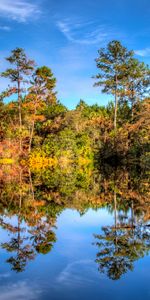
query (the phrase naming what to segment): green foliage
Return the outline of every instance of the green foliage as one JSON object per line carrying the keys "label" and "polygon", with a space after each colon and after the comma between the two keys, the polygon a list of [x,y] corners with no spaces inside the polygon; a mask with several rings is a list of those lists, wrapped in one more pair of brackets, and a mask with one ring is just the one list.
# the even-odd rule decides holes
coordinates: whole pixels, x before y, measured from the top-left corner
{"label": "green foliage", "polygon": [[[103,88],[102,92],[106,93],[115,94],[116,90],[118,93],[122,90],[122,86],[125,76],[125,74],[129,59],[133,57],[133,51],[128,51],[127,48],[123,47],[119,41],[112,41],[107,45],[106,49],[102,48],[98,51],[99,56],[96,60],[97,68],[99,69],[99,73],[97,74],[95,78],[99,80],[94,84],[97,86],[102,86]],[[117,76],[117,81],[116,79]]]}
{"label": "green foliage", "polygon": [[117,124],[117,120],[118,102],[123,101],[128,102],[131,106],[131,113],[133,117],[133,106],[138,102],[136,101],[142,100],[142,97],[146,96],[149,90],[150,82],[150,70],[148,66],[134,58],[134,51],[128,51],[128,49],[122,46],[122,44],[118,41],[111,41],[104,50],[102,47],[98,52],[99,56],[96,60],[96,64],[99,72],[95,77],[97,81],[96,80],[95,86],[102,86],[102,92],[114,95],[115,96],[114,113],[114,128],[116,129]]}
{"label": "green foliage", "polygon": [[[69,110],[57,100],[56,85],[56,79],[51,69],[46,66],[41,66],[34,70],[34,62],[28,59],[23,49],[17,48],[11,52],[11,56],[6,58],[12,66],[0,75],[6,77],[14,84],[1,94],[1,99],[17,94],[17,101],[11,101],[7,103],[0,102],[0,115],[1,119],[0,132],[1,143],[0,152],[1,157],[15,158],[19,159],[23,157],[27,158],[28,162],[32,169],[36,169],[49,166],[56,167],[57,164],[64,174],[69,172],[74,168],[81,185],[84,186],[84,176],[89,165],[93,166],[94,163],[99,164],[104,160],[111,161],[118,161],[123,158],[130,158],[137,159],[144,161],[144,156],[149,158],[149,143],[148,139],[149,133],[149,98],[145,98],[148,92],[149,86],[149,67],[134,58],[134,53],[126,48],[118,41],[111,41],[106,47],[99,50],[99,56],[96,61],[99,72],[96,76],[97,81],[95,85],[102,86],[103,92],[115,95],[115,102],[109,102],[107,106],[101,106],[97,104],[91,105],[86,104],[84,100],[81,100],[74,110]],[[28,83],[28,88],[24,89],[24,83]]]}

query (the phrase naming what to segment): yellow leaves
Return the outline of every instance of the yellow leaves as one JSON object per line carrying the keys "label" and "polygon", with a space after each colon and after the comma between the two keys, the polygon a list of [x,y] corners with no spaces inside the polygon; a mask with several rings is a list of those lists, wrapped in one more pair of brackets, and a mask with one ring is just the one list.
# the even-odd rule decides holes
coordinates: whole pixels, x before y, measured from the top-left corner
{"label": "yellow leaves", "polygon": [[61,168],[65,169],[69,167],[70,167],[70,165],[72,161],[70,158],[65,155],[66,156],[61,156],[59,159],[59,164]]}
{"label": "yellow leaves", "polygon": [[1,158],[0,160],[0,164],[13,164],[14,162],[15,161],[11,158]]}
{"label": "yellow leaves", "polygon": [[29,158],[29,166],[31,170],[37,171],[41,169],[43,169],[49,167],[55,167],[58,163],[57,159],[55,158],[50,158],[46,157],[40,153],[32,153]]}
{"label": "yellow leaves", "polygon": [[82,157],[84,156],[79,156],[78,160],[78,164],[80,167],[87,166],[91,163],[91,160],[88,158]]}

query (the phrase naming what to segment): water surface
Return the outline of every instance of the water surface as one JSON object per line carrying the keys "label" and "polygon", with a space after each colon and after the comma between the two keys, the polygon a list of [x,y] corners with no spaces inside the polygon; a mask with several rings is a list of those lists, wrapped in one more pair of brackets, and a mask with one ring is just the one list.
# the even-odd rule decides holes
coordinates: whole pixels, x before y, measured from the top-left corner
{"label": "water surface", "polygon": [[[149,192],[146,176],[139,179],[135,175],[131,178],[131,173],[120,173],[104,178],[94,175],[94,186],[90,183],[89,189],[78,186],[73,190],[68,186],[67,193],[48,187],[45,177],[45,187],[39,175],[32,178],[22,177],[6,176],[1,185],[0,220],[0,256],[1,260],[0,277],[0,299],[4,300],[37,299],[41,300],[76,299],[132,299],[146,300],[150,299],[150,287],[149,283],[150,265],[149,249],[150,251]],[[125,179],[120,181],[120,176]]]}

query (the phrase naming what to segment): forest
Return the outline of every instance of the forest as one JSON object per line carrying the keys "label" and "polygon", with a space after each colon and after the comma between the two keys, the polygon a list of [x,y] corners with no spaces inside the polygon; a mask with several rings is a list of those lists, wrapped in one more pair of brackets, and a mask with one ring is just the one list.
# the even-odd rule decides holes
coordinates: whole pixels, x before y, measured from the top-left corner
{"label": "forest", "polygon": [[8,88],[1,93],[0,98],[0,162],[27,164],[32,169],[44,168],[44,167],[68,169],[69,167],[78,168],[85,168],[89,165],[100,165],[106,162],[113,164],[130,161],[128,160],[148,165],[149,160],[150,106],[149,90],[150,84],[150,71],[149,66],[135,58],[134,52],[127,49],[118,41],[111,41],[106,48],[102,48],[98,50],[98,56],[95,61],[97,68],[97,74],[93,76],[93,82],[95,86],[98,86],[97,91],[112,95],[112,101],[105,106],[96,104],[91,106],[87,104],[81,99],[75,109],[69,110],[57,98],[57,81],[52,71],[49,67],[45,66],[36,67],[34,60],[28,58],[25,52],[22,48],[15,48],[6,59],[9,67],[0,75],[8,80]]}
{"label": "forest", "polygon": [[[51,251],[57,239],[54,228],[58,217],[63,210],[67,208],[77,210],[82,216],[90,207],[94,210],[105,207],[110,213],[114,211],[114,225],[103,228],[101,234],[94,234],[94,245],[98,250],[96,261],[99,271],[107,274],[110,279],[117,280],[125,273],[134,268],[134,262],[145,255],[150,249],[148,227],[144,223],[150,219],[149,180],[150,146],[149,142],[150,130],[150,100],[149,96],[150,80],[150,71],[149,67],[135,58],[134,52],[127,49],[118,41],[111,41],[106,48],[101,48],[96,59],[97,74],[93,76],[93,84],[98,87],[97,91],[112,95],[112,101],[105,106],[99,105],[89,105],[81,99],[75,109],[70,110],[61,103],[57,97],[57,81],[51,69],[46,66],[37,67],[35,62],[27,57],[23,48],[15,48],[6,59],[10,67],[0,74],[8,80],[8,88],[1,93],[0,98],[0,199],[0,226],[14,236],[9,241],[2,243],[1,247],[11,254],[7,261],[15,272],[23,272],[28,262],[32,260],[40,253],[45,254]],[[5,218],[16,215],[18,222],[16,226],[11,225]],[[23,221],[27,223],[28,229],[25,237],[23,233]],[[131,208],[131,219],[128,213]]]}

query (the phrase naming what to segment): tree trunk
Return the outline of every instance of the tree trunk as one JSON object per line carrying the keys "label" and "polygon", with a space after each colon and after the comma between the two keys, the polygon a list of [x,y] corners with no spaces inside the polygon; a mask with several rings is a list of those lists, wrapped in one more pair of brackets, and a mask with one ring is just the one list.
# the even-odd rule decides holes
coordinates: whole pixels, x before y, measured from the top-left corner
{"label": "tree trunk", "polygon": [[33,186],[31,173],[30,169],[28,170],[29,174],[30,186],[32,196],[32,200],[34,200],[34,187]]}
{"label": "tree trunk", "polygon": [[115,225],[115,229],[117,229],[117,204],[116,191],[114,191],[114,213]]}
{"label": "tree trunk", "polygon": [[131,206],[131,218],[132,230],[134,227],[134,206],[133,201],[132,199]]}
{"label": "tree trunk", "polygon": [[32,140],[33,140],[34,128],[35,123],[33,120],[32,124],[30,137],[29,144],[29,154],[31,152]]}
{"label": "tree trunk", "polygon": [[118,102],[118,97],[117,92],[118,82],[117,75],[115,75],[115,86],[116,84],[115,89],[115,104],[114,119],[114,129],[116,132],[117,120],[117,116]]}
{"label": "tree trunk", "polygon": [[20,79],[18,79],[18,102],[19,116],[19,123],[20,135],[19,140],[20,138],[20,153],[22,150],[22,139],[21,135],[22,121],[22,107],[21,109],[22,104],[20,92]]}
{"label": "tree trunk", "polygon": [[33,119],[34,117],[32,124],[30,137],[29,144],[29,154],[31,151],[32,142],[34,133],[35,122],[35,118],[37,110],[36,105],[38,100],[36,96],[36,100],[34,102],[34,114]]}

